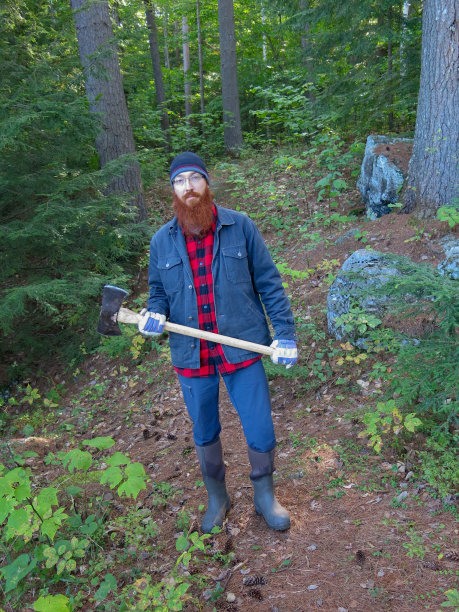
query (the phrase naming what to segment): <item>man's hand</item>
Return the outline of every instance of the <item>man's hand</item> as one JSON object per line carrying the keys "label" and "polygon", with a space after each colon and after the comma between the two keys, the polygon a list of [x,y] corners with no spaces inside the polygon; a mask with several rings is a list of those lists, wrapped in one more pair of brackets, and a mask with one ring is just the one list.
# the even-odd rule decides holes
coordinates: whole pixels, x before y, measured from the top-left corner
{"label": "man's hand", "polygon": [[274,353],[271,356],[271,360],[276,364],[282,364],[286,365],[286,369],[290,368],[297,362],[298,354],[297,347],[295,341],[286,339],[281,339],[279,340],[274,340],[270,347],[275,349]]}
{"label": "man's hand", "polygon": [[162,334],[164,329],[164,325],[166,321],[166,316],[162,314],[150,312],[144,309],[140,312],[141,318],[138,324],[138,329],[141,335],[145,337],[151,337],[158,336]]}

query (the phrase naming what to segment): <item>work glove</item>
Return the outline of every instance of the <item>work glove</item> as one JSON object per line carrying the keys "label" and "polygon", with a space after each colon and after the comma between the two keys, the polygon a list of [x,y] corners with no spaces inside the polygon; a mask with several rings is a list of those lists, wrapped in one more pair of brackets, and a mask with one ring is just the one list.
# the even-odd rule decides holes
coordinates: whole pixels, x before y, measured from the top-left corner
{"label": "work glove", "polygon": [[290,368],[297,362],[298,354],[297,348],[296,344],[294,340],[284,339],[280,339],[278,340],[274,340],[270,347],[275,349],[273,354],[271,356],[271,360],[276,364],[282,364],[286,365],[286,369]]}
{"label": "work glove", "polygon": [[163,333],[164,327],[166,320],[166,316],[162,314],[147,311],[145,308],[140,313],[141,318],[138,323],[138,329],[141,335],[145,337],[152,337],[161,335]]}

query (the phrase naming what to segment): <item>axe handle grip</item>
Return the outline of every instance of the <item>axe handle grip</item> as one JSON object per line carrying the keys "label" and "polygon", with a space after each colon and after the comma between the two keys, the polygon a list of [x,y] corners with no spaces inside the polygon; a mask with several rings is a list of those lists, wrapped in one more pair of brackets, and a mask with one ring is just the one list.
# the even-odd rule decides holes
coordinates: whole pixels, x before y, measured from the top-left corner
{"label": "axe handle grip", "polygon": [[[202,330],[173,323],[166,321],[164,329],[170,332],[201,339],[242,349],[251,351],[270,356],[274,353],[274,349],[268,346],[222,335],[209,332]],[[141,318],[139,314],[126,308],[122,307],[118,314],[118,321],[124,323],[137,324]]]}

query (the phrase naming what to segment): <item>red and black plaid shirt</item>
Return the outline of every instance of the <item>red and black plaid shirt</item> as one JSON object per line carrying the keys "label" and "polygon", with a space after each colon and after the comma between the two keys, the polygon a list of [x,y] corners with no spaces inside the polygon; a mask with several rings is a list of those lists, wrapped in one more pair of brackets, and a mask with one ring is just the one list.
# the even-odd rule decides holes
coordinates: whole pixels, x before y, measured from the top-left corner
{"label": "red and black plaid shirt", "polygon": [[[214,206],[214,221],[211,230],[203,237],[185,236],[188,255],[193,274],[194,284],[197,296],[198,308],[198,318],[199,328],[208,332],[218,333],[213,290],[213,280],[211,268],[213,253],[214,236],[216,224],[216,210]],[[246,367],[259,360],[261,356],[235,364],[231,364],[226,360],[221,345],[204,340],[200,340],[200,368],[175,368],[177,373],[186,377],[201,377],[213,375],[218,370],[222,375],[231,373],[241,368]]]}

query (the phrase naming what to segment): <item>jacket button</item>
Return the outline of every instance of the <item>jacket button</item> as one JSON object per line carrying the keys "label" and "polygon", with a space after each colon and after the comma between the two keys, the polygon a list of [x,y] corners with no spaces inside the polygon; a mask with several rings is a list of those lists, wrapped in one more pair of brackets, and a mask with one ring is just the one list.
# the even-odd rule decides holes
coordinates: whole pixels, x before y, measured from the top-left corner
{"label": "jacket button", "polygon": [[241,252],[238,252],[238,257],[241,257],[242,256]]}
{"label": "jacket button", "polygon": [[191,321],[193,318],[192,316],[189,316],[188,319],[189,320]]}
{"label": "jacket button", "polygon": [[190,286],[187,288],[192,289],[192,285],[188,285]]}
{"label": "jacket button", "polygon": [[195,344],[191,344],[190,347],[192,349],[194,349],[196,345]]}
{"label": "jacket button", "polygon": [[167,268],[171,265],[169,263],[166,263],[166,268]]}

